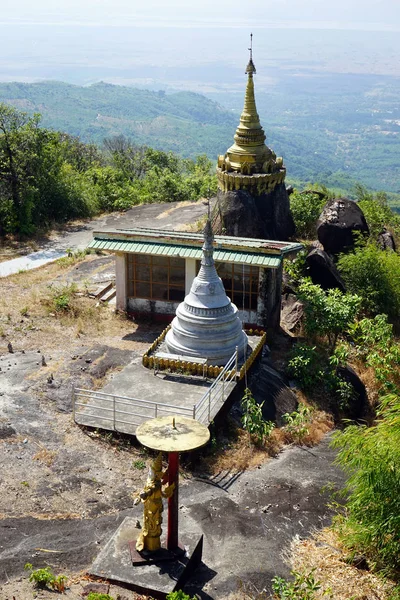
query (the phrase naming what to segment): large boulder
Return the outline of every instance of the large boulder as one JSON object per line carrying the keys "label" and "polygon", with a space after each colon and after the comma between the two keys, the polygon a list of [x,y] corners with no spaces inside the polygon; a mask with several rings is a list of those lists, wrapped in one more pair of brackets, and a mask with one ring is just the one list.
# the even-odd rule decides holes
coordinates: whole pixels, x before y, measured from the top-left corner
{"label": "large boulder", "polygon": [[346,412],[351,419],[357,420],[362,416],[367,406],[368,398],[366,389],[364,384],[352,367],[348,365],[337,367],[336,372],[339,378],[351,385],[352,391],[352,395],[345,409]]}
{"label": "large boulder", "polygon": [[328,201],[323,210],[317,222],[317,233],[319,241],[323,244],[325,251],[333,254],[337,254],[353,247],[354,247],[355,237],[356,232],[368,235],[369,231],[367,223],[363,213],[356,203],[346,198],[340,198]]}
{"label": "large boulder", "polygon": [[389,250],[396,251],[396,246],[395,241],[393,236],[389,231],[385,230],[378,236],[378,243],[380,246],[382,250]]}
{"label": "large boulder", "polygon": [[264,238],[264,228],[254,199],[249,192],[241,190],[225,192],[219,190],[217,196],[217,200],[212,219],[213,231],[218,234],[241,237],[260,238]]}
{"label": "large boulder", "polygon": [[282,416],[286,413],[290,413],[296,410],[298,405],[298,401],[296,396],[290,388],[286,379],[272,366],[271,362],[268,358],[263,357],[260,362],[256,371],[252,374],[251,381],[249,386],[257,403],[263,403],[263,415],[266,420],[274,421],[279,426],[285,425]]}
{"label": "large boulder", "polygon": [[286,293],[282,295],[280,324],[283,330],[290,334],[294,332],[300,326],[304,313],[304,306],[297,298],[295,294],[291,293]]}
{"label": "large boulder", "polygon": [[254,198],[265,229],[265,239],[278,240],[288,240],[295,232],[295,226],[292,215],[290,211],[290,203],[288,194],[284,182],[276,186],[272,192],[262,194]]}
{"label": "large boulder", "polygon": [[243,190],[239,190],[224,192],[218,190],[216,206],[213,215],[213,229],[215,233],[233,236],[278,240],[287,240],[294,234],[295,228],[290,209],[289,198],[284,183],[276,186],[272,192],[254,196]]}
{"label": "large boulder", "polygon": [[346,292],[344,283],[331,257],[324,251],[316,248],[309,253],[306,258],[306,263],[308,270],[308,272],[314,284],[319,284],[324,290],[335,288],[337,288],[343,292]]}

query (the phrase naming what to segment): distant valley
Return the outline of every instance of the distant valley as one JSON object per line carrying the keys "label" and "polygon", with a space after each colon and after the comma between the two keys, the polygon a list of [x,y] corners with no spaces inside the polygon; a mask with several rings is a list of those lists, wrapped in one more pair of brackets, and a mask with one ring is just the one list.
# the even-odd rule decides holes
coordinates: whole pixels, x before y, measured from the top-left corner
{"label": "distant valley", "polygon": [[[371,189],[400,193],[399,167],[400,163],[400,82],[399,78],[368,75],[324,75],[313,74],[306,78],[288,77],[277,86],[268,91],[256,89],[257,106],[267,137],[267,142],[279,155],[283,155],[288,171],[288,179],[303,184],[313,180],[332,187],[350,191],[357,180]],[[40,112],[44,126],[79,136],[84,140],[101,144],[104,138],[122,134],[139,144],[144,144],[190,157],[205,153],[213,160],[231,144],[243,102],[245,80],[243,76],[241,92],[210,93],[211,99],[193,92],[181,92],[167,93],[101,83],[84,87],[60,82],[18,83],[0,83],[0,100],[30,113]],[[393,196],[392,204],[397,206],[398,202]]]}

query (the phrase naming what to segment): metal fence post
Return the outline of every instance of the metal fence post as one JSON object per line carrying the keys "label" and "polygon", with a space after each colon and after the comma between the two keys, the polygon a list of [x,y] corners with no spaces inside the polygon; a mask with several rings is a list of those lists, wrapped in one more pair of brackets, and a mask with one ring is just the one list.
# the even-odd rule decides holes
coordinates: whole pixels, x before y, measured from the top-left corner
{"label": "metal fence post", "polygon": [[197,418],[196,417],[196,406],[194,403],[193,408],[193,419]]}
{"label": "metal fence post", "polygon": [[155,407],[155,418],[157,418],[158,410],[158,405],[156,402]]}
{"label": "metal fence post", "polygon": [[238,346],[236,346],[236,351],[235,368],[235,378],[237,378],[238,366]]}
{"label": "metal fence post", "polygon": [[113,396],[113,428],[115,432],[116,430],[116,424],[115,407],[115,396]]}

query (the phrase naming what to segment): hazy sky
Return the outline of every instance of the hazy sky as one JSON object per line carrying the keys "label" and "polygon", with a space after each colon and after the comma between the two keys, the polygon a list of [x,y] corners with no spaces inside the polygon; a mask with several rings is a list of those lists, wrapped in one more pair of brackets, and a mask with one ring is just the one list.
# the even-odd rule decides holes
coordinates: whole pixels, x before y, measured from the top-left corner
{"label": "hazy sky", "polygon": [[177,25],[186,26],[203,25],[249,26],[253,28],[269,24],[283,27],[300,26],[367,29],[400,30],[400,0],[394,0],[296,0],[250,0],[246,3],[241,0],[200,0],[195,2],[190,0],[41,0],[0,0],[0,22],[21,21],[44,23],[77,23],[111,25],[134,24],[144,26],[160,25],[167,26]]}

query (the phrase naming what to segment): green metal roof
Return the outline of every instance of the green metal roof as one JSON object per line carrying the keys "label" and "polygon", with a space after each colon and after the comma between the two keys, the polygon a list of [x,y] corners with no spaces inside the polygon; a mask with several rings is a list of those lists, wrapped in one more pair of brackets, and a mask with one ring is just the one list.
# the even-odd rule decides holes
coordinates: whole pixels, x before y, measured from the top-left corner
{"label": "green metal roof", "polygon": [[[203,233],[180,231],[142,227],[137,227],[130,229],[121,229],[94,231],[92,236],[96,239],[115,241],[136,241],[166,244],[187,245],[191,247],[202,247],[204,239]],[[214,249],[227,249],[232,251],[245,252],[263,252],[267,254],[276,254],[280,255],[298,251],[303,248],[302,244],[295,242],[280,241],[241,237],[214,235]]]}
{"label": "green metal roof", "polygon": [[[183,245],[167,243],[159,243],[130,240],[120,240],[100,239],[97,237],[89,244],[88,248],[107,250],[115,252],[121,252],[142,254],[159,255],[184,258],[192,258],[198,260],[202,258],[202,249],[199,247],[194,248],[187,245]],[[243,252],[236,252],[231,250],[214,248],[214,259],[218,262],[227,262],[241,264],[246,264],[263,267],[272,268],[278,268],[282,260],[282,255],[271,255],[263,253]]]}

